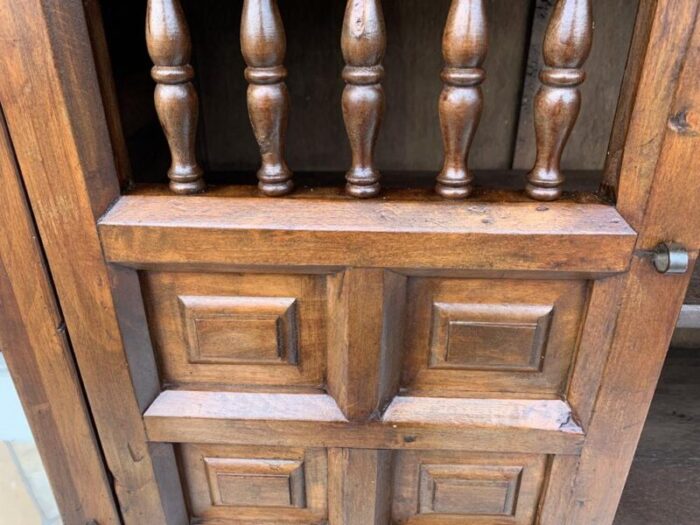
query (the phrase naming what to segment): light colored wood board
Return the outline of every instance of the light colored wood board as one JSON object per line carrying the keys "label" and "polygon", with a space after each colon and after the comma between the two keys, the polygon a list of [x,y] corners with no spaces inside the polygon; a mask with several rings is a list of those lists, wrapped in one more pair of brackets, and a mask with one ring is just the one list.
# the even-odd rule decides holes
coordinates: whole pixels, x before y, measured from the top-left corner
{"label": "light colored wood board", "polygon": [[[442,160],[442,144],[438,119],[437,104],[441,87],[440,74],[442,67],[441,40],[450,0],[390,0],[383,2],[389,44],[384,62],[387,74],[384,81],[387,109],[377,148],[377,161],[380,169],[439,170]],[[292,3],[281,2],[280,7],[287,34],[288,84],[291,100],[287,153],[292,170],[346,170],[351,162],[342,118],[340,98],[342,92],[340,42],[344,3],[321,0],[298,0]],[[240,3],[219,0],[212,2],[185,2],[192,30],[198,82],[202,103],[202,156],[209,169],[257,169],[257,152],[247,116],[243,60],[240,55],[237,30],[240,18]],[[475,167],[509,168],[516,126],[521,77],[526,53],[530,5],[527,1],[494,0],[486,3],[491,39],[499,44],[492,46],[485,64],[487,79],[484,85],[485,110],[471,156]]]}
{"label": "light colored wood board", "polygon": [[561,400],[453,399],[396,397],[379,422],[349,423],[330,396],[321,395],[175,391],[164,391],[146,412],[144,418],[149,437],[152,441],[245,444],[263,444],[273,446],[305,446],[396,449],[403,448],[419,449],[430,448],[576,454],[585,437],[573,420],[568,405]]}
{"label": "light colored wood board", "polygon": [[127,196],[121,198],[99,223],[106,258],[112,262],[135,266],[151,264],[206,264],[300,266],[380,266],[402,268],[581,271],[586,272],[616,272],[626,270],[635,234],[610,206],[561,203],[545,206],[534,203],[495,203],[463,206],[449,203],[434,205],[419,202],[394,204],[379,201],[305,202],[297,200],[223,199],[206,197],[151,197]]}
{"label": "light colored wood board", "polygon": [[94,430],[60,311],[58,307],[16,161],[4,118],[0,114],[0,221],[5,231],[0,237],[0,303],[2,307],[0,318],[0,346],[23,405],[63,518],[67,522],[84,523],[94,519],[106,524],[120,523],[114,497]]}
{"label": "light colored wood board", "polygon": [[[595,24],[592,50],[585,67],[587,79],[582,86],[582,107],[580,115],[563,156],[562,165],[564,169],[576,169],[597,170],[602,168],[605,163],[609,139],[633,30],[639,0],[593,0],[593,13]],[[542,50],[543,39],[554,3],[552,0],[536,0],[535,14],[533,18],[532,35],[521,104],[517,138],[512,166],[515,169],[530,169],[534,162],[536,150],[533,115],[533,101],[540,84],[538,74],[543,65]]]}

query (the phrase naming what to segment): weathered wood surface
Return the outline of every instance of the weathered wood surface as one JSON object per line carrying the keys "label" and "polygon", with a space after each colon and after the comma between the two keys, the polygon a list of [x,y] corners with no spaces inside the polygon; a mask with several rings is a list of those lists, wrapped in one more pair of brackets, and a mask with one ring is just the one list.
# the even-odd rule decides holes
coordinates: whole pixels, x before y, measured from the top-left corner
{"label": "weathered wood surface", "polygon": [[559,400],[465,399],[407,397],[396,397],[379,420],[362,423],[348,421],[330,396],[318,394],[268,394],[183,391],[164,391],[147,410],[144,417],[149,439],[159,442],[258,444],[274,446],[320,446],[371,449],[438,449],[576,454],[584,440],[583,431],[571,420],[571,411],[567,404]]}

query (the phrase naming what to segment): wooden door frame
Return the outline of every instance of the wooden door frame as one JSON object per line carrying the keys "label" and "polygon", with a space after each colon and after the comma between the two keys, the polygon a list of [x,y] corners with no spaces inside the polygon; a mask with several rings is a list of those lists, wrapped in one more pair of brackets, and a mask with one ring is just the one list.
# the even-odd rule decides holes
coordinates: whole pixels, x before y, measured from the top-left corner
{"label": "wooden door frame", "polygon": [[0,242],[0,345],[32,431],[62,517],[66,523],[82,523],[119,524],[120,520],[110,481],[97,440],[61,312],[56,299],[12,147],[4,117],[0,110],[0,221],[4,227]]}
{"label": "wooden door frame", "polygon": [[[115,488],[125,523],[187,523],[187,515],[171,445],[149,443],[141,416],[160,390],[151,345],[143,319],[142,302],[135,272],[105,263],[96,223],[120,195],[119,179],[83,5],[79,0],[28,0],[22,3],[0,0],[0,61],[7,78],[0,82],[0,98],[46,254],[107,462],[115,478]],[[589,370],[578,370],[570,393],[591,400],[583,424],[587,434],[582,456],[557,456],[551,465],[550,486],[565,486],[568,490],[547,494],[540,518],[541,524],[604,524],[612,522],[690,275],[664,276],[655,273],[649,261],[649,252],[658,242],[671,240],[685,244],[694,261],[700,248],[700,220],[694,212],[700,200],[695,153],[700,141],[697,116],[700,93],[691,72],[698,69],[700,28],[695,26],[699,0],[643,0],[612,141],[605,184],[617,195],[617,209],[639,234],[630,272],[604,281],[591,300],[612,301],[616,306],[616,319],[600,319],[600,334],[591,334]],[[595,390],[584,379],[598,377]],[[610,482],[603,486],[598,482],[602,475]]]}

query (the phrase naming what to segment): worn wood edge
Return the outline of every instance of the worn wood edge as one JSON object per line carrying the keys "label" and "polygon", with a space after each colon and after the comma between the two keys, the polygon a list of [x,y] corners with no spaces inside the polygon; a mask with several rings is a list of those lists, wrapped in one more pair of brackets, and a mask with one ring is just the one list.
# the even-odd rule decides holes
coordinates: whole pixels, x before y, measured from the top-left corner
{"label": "worn wood edge", "polygon": [[331,397],[323,394],[269,394],[220,392],[164,391],[143,414],[149,440],[160,442],[182,442],[260,444],[275,446],[329,446],[358,448],[417,449],[426,448],[576,454],[584,442],[583,432],[571,418],[571,410],[563,400],[448,399],[396,397],[379,421],[360,423],[349,422]]}
{"label": "worn wood edge", "polygon": [[[613,207],[597,204],[480,203],[476,204],[409,202],[402,203],[282,199],[272,200],[248,198],[232,199],[211,197],[135,196],[123,196],[98,222],[106,258],[113,263],[137,267],[150,264],[200,264],[314,266],[349,266],[407,268],[569,271],[612,273],[626,271],[637,236]],[[317,217],[325,217],[320,225]]]}

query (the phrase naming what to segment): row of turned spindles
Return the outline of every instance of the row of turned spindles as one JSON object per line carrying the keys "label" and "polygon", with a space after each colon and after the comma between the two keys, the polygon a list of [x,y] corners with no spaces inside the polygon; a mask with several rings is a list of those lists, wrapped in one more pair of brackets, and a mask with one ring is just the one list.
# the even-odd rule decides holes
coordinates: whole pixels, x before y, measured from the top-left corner
{"label": "row of turned spindles", "polygon": [[[527,177],[526,193],[532,198],[545,201],[559,199],[562,185],[561,157],[580,110],[580,85],[585,77],[582,67],[590,51],[592,38],[591,0],[557,0],[546,32],[543,50],[545,67],[540,71],[541,84],[534,103],[537,154],[534,167]],[[439,101],[439,113],[444,146],[444,166],[437,177],[436,192],[448,199],[466,198],[472,191],[473,176],[468,167],[469,150],[480,120],[483,104],[482,85],[486,76],[482,66],[487,55],[488,37],[484,0],[452,0],[443,38],[444,68],[441,75],[444,86]],[[384,111],[383,62],[386,45],[386,32],[380,0],[347,0],[341,43],[345,64],[342,77],[346,83],[342,98],[342,109],[352,154],[352,163],[347,175],[346,193],[359,198],[375,197],[380,191],[380,174],[374,163],[374,150]],[[247,65],[245,76],[249,84],[247,99],[250,120],[261,153],[261,167],[257,173],[260,189],[265,195],[278,196],[293,190],[292,173],[285,160],[284,148],[289,106],[285,68],[286,36],[276,0],[244,0],[241,28],[241,49]],[[203,171],[196,160],[195,138],[198,115],[197,95],[192,84],[191,41],[187,24],[179,0],[149,0],[146,32],[149,53],[154,63],[152,75],[157,84],[155,95],[156,108],[169,145],[173,163],[168,172],[171,190],[181,194],[196,193],[204,190]]]}

